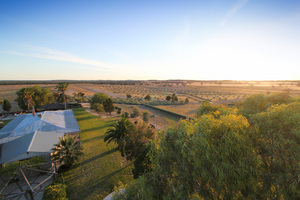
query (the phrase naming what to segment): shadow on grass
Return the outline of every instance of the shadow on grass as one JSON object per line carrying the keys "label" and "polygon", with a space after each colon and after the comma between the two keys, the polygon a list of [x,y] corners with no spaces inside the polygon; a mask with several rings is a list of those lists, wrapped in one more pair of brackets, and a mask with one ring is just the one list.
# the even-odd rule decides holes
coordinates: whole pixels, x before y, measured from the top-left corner
{"label": "shadow on grass", "polygon": [[80,163],[74,165],[73,168],[74,169],[76,169],[78,167],[94,161],[108,155],[117,151],[119,151],[115,148],[113,149],[112,149],[96,156],[86,160]]}
{"label": "shadow on grass", "polygon": [[[92,184],[87,184],[83,191],[77,191],[76,194],[72,193],[71,193],[73,197],[74,194],[74,198],[77,199],[89,199],[89,196],[87,195],[90,195],[96,191],[97,191],[98,194],[103,194],[104,191],[111,192],[112,188],[117,182],[113,177],[119,173],[132,165],[134,163],[130,163],[130,164],[126,166],[107,175],[102,177],[99,181],[98,183]],[[68,196],[71,200],[71,195],[69,195]]]}
{"label": "shadow on grass", "polygon": [[77,121],[81,121],[93,119],[100,118],[98,116],[90,115],[83,117],[78,117],[77,115]]}
{"label": "shadow on grass", "polygon": [[99,131],[103,129],[107,128],[111,125],[108,123],[105,124],[101,126],[91,128],[87,129],[85,129],[81,132],[84,133],[92,131]]}
{"label": "shadow on grass", "polygon": [[96,140],[104,140],[105,135],[101,135],[91,138],[80,140],[83,142],[81,143],[86,143]]}

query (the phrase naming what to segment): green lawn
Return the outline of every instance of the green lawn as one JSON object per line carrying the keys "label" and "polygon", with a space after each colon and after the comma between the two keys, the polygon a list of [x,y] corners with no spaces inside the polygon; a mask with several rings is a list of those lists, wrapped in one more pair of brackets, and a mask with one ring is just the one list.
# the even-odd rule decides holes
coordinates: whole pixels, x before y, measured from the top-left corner
{"label": "green lawn", "polygon": [[126,162],[126,159],[122,158],[119,152],[115,149],[116,145],[112,144],[107,145],[103,140],[104,138],[105,132],[109,125],[115,122],[119,118],[109,118],[105,120],[90,114],[81,108],[79,109],[73,109],[75,115],[81,129],[81,143],[83,147],[84,155],[80,158],[79,162],[75,163],[71,169],[63,174],[67,185],[67,192],[70,200],[76,199],[80,200],[87,199],[102,199],[113,191],[113,187],[119,184],[119,181],[125,184],[134,179],[131,172],[133,166],[130,162]]}

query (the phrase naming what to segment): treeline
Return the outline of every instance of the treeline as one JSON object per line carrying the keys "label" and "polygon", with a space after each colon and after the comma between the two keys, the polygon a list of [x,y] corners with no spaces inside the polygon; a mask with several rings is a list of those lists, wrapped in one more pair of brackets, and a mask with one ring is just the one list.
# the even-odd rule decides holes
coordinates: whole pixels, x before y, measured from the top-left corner
{"label": "treeline", "polygon": [[62,80],[33,80],[19,81],[15,81],[11,80],[13,81],[0,81],[0,85],[23,85],[42,84],[57,84],[60,82],[67,82],[70,84],[101,84],[120,85],[134,85],[138,84],[144,81],[126,80],[125,81],[119,80]]}
{"label": "treeline", "polygon": [[[208,102],[203,103],[199,109],[194,120],[182,121],[177,125],[170,127],[166,130],[157,132],[153,138],[153,134],[140,142],[136,140],[139,135],[132,134],[131,127],[122,131],[126,124],[120,122],[119,126],[113,129],[117,143],[125,148],[125,157],[127,151],[134,156],[134,175],[136,179],[127,185],[121,193],[115,195],[114,199],[228,199],[300,199],[300,183],[299,179],[300,169],[300,98],[291,98],[288,93],[267,95],[256,94],[246,98],[238,104],[236,108],[229,108],[222,105],[213,105]],[[139,132],[147,136],[147,130]],[[106,137],[112,137],[109,133]]]}

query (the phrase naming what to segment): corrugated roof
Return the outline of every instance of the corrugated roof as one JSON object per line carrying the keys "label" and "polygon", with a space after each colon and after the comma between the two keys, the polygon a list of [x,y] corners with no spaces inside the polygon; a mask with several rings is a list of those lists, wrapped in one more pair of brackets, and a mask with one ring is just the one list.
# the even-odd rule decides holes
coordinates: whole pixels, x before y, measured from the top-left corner
{"label": "corrugated roof", "polygon": [[28,148],[31,142],[34,132],[27,134],[12,141],[2,144],[1,155],[1,163],[9,162],[15,158],[25,153],[27,153]]}
{"label": "corrugated roof", "polygon": [[18,116],[2,129],[0,131],[0,144],[2,144],[2,152],[1,150],[2,157],[0,163],[10,162],[15,160],[28,158],[40,154],[44,154],[50,152],[54,145],[58,143],[59,141],[58,137],[62,137],[66,134],[80,131],[77,121],[74,115],[72,110],[67,110],[65,111],[48,111],[37,113],[35,117],[31,114],[26,114]]}
{"label": "corrugated roof", "polygon": [[59,141],[59,137],[63,137],[64,135],[64,133],[60,133],[54,134],[51,132],[49,132],[37,131],[34,135],[32,139],[31,143],[28,150],[30,152],[52,152],[51,149],[54,148],[54,144],[57,144]]}
{"label": "corrugated roof", "polygon": [[37,131],[54,132],[64,132],[64,133],[80,131],[77,121],[74,115],[72,110],[66,110],[64,111],[46,111],[38,113],[34,116],[32,114],[28,114],[20,115],[9,123],[4,128],[0,130],[0,144],[10,141],[13,138]]}

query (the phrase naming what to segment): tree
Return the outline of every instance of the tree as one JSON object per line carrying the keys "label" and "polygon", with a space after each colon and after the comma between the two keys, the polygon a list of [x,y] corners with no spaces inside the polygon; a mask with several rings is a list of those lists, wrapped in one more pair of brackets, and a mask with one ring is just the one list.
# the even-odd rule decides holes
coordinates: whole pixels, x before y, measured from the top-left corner
{"label": "tree", "polygon": [[251,121],[258,127],[258,131],[254,135],[254,141],[253,143],[261,161],[260,170],[262,183],[261,184],[262,186],[259,191],[260,193],[259,199],[300,199],[300,185],[299,181],[300,167],[300,122],[300,102],[296,102],[286,105],[284,104],[271,107],[265,112],[262,112],[252,116]]}
{"label": "tree", "polygon": [[187,98],[186,98],[184,103],[187,104],[189,103],[189,99]]}
{"label": "tree", "polygon": [[128,119],[124,117],[115,124],[111,125],[108,129],[105,134],[104,142],[108,141],[108,144],[113,141],[114,142],[118,144],[118,149],[121,153],[123,157],[125,154],[124,150],[125,146],[125,142],[124,137],[128,134],[130,129],[133,125]]}
{"label": "tree", "polygon": [[74,92],[73,95],[74,99],[78,102],[77,103],[83,102],[85,98],[84,97],[85,94],[82,92],[77,92],[79,93]]}
{"label": "tree", "polygon": [[220,118],[220,116],[225,115],[232,114],[236,114],[236,109],[225,107],[227,106],[221,105],[213,105],[209,102],[207,101],[203,101],[201,105],[197,111],[196,116],[197,117],[201,117],[203,115],[207,114],[211,114],[216,118]]}
{"label": "tree", "polygon": [[111,115],[111,112],[113,112],[115,108],[113,102],[111,98],[106,99],[103,103],[103,105],[105,112],[109,112]]}
{"label": "tree", "polygon": [[135,158],[134,163],[134,167],[132,171],[132,173],[134,177],[134,179],[136,179],[145,174],[150,172],[154,168],[154,164],[152,161],[155,156],[156,153],[155,142],[150,141],[146,141],[148,142],[144,143],[139,153]]}
{"label": "tree", "polygon": [[94,106],[95,110],[98,114],[100,117],[100,113],[105,111],[103,105],[98,103],[97,102]]}
{"label": "tree", "polygon": [[9,112],[11,108],[11,106],[10,102],[6,99],[4,99],[2,107],[4,111],[5,111]]}
{"label": "tree", "polygon": [[150,101],[151,99],[151,97],[148,93],[144,99]]}
{"label": "tree", "polygon": [[64,100],[65,110],[67,109],[66,102],[66,96],[65,92],[67,91],[69,83],[67,82],[58,82],[57,86],[56,84],[56,88],[60,93],[61,91]]}
{"label": "tree", "polygon": [[176,94],[174,92],[172,96],[172,101],[174,102],[178,102],[178,98]]}
{"label": "tree", "polygon": [[55,147],[56,148],[52,148],[53,152],[52,156],[51,156],[54,161],[58,161],[59,163],[63,164],[68,167],[72,167],[73,163],[78,160],[81,155],[83,155],[82,148],[79,141],[75,141],[77,137],[73,136],[66,135],[62,138],[59,138],[59,143],[54,145]]}
{"label": "tree", "polygon": [[143,113],[143,121],[147,123],[149,123],[150,116],[150,112],[147,110],[146,109]]}
{"label": "tree", "polygon": [[138,107],[137,106],[133,106],[133,113],[136,117],[140,116],[140,111]]}
{"label": "tree", "polygon": [[93,95],[91,99],[90,98],[91,109],[95,109],[93,108],[94,106],[94,104],[99,103],[99,104],[103,104],[104,101],[110,97],[103,93],[97,93]]}
{"label": "tree", "polygon": [[117,114],[121,114],[121,110],[123,109],[119,108],[117,110]]}
{"label": "tree", "polygon": [[173,98],[169,95],[167,97],[166,95],[166,100],[169,101]]}
{"label": "tree", "polygon": [[24,88],[23,99],[24,102],[27,106],[28,112],[30,112],[30,106],[29,106],[32,99],[33,93],[32,88],[26,88],[25,90]]}
{"label": "tree", "polygon": [[129,99],[133,96],[129,94],[128,94],[126,95],[127,99]]}
{"label": "tree", "polygon": [[32,86],[34,87],[22,88],[16,92],[17,96],[16,100],[18,104],[21,109],[30,111],[31,107],[34,106],[37,110],[40,106],[51,103],[54,101],[54,96],[52,92],[47,88],[42,88],[39,86]]}
{"label": "tree", "polygon": [[258,113],[267,111],[268,108],[273,105],[277,104],[279,105],[288,103],[292,101],[292,99],[287,92],[283,92],[285,93],[280,93],[268,95],[266,96],[262,94],[254,94],[249,96],[243,100],[237,103],[237,108],[239,109],[238,114],[241,114],[250,119],[251,115],[257,114]]}
{"label": "tree", "polygon": [[255,199],[256,192],[259,185],[258,171],[256,170],[259,163],[254,150],[248,142],[249,140],[247,133],[249,124],[243,116],[231,115],[222,116],[218,119],[211,115],[204,115],[194,121],[190,122],[181,121],[178,126],[167,129],[165,133],[160,135],[160,141],[156,144],[156,153],[152,163],[154,165],[149,173],[145,174],[128,186],[124,194],[126,199],[197,199],[237,199]]}
{"label": "tree", "polygon": [[130,127],[128,134],[126,134],[124,138],[125,144],[124,149],[123,156],[126,156],[127,160],[132,160],[135,158],[142,152],[143,146],[145,144],[149,141],[154,139],[156,136],[156,130],[148,125],[148,124],[141,120],[137,123]]}

